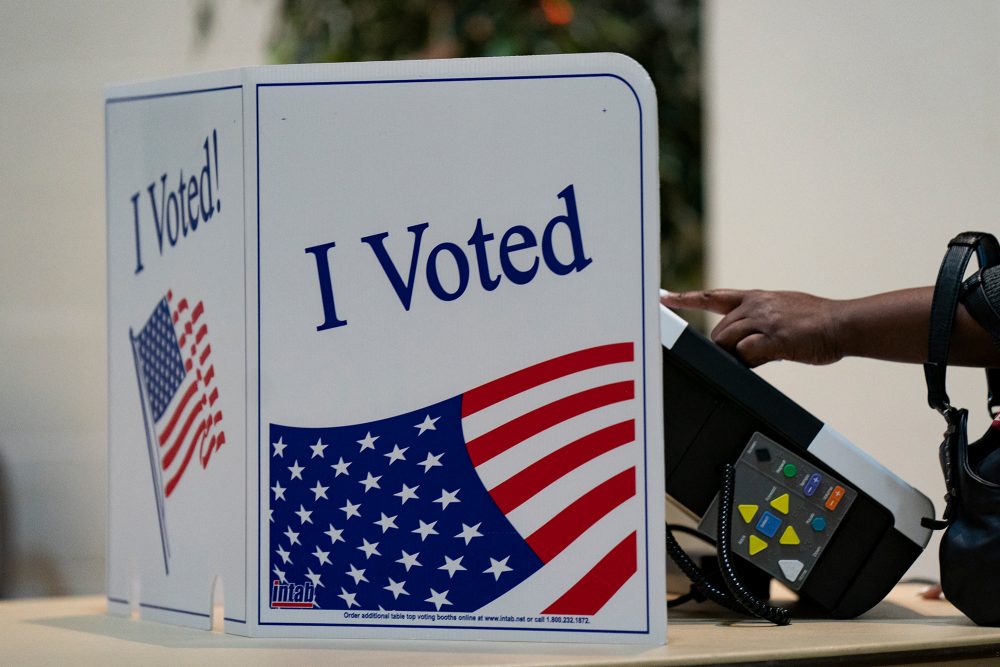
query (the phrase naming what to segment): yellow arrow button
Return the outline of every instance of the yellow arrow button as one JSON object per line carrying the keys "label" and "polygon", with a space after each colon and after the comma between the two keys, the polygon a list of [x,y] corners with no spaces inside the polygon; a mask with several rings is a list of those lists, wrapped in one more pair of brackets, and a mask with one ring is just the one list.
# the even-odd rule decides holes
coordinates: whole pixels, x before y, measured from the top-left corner
{"label": "yellow arrow button", "polygon": [[758,506],[754,504],[739,504],[737,508],[744,521],[748,524],[750,523],[758,510]]}
{"label": "yellow arrow button", "polygon": [[796,545],[800,544],[800,539],[796,532],[792,526],[787,526],[785,530],[780,538],[779,542],[784,545]]}
{"label": "yellow arrow button", "polygon": [[748,549],[751,556],[755,555],[763,550],[767,548],[768,544],[761,539],[754,535],[749,536],[749,547]]}
{"label": "yellow arrow button", "polygon": [[786,493],[777,497],[771,501],[770,505],[782,513],[787,515],[789,508],[789,495]]}

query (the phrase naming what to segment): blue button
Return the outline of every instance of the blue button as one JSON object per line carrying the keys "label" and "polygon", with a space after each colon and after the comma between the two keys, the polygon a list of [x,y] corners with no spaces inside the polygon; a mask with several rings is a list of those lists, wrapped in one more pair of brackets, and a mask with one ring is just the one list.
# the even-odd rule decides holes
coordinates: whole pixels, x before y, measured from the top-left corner
{"label": "blue button", "polygon": [[809,478],[804,487],[803,491],[805,496],[810,497],[816,492],[822,481],[822,476],[818,473],[813,473]]}
{"label": "blue button", "polygon": [[813,530],[817,532],[822,532],[826,527],[826,519],[823,517],[814,517],[811,523]]}
{"label": "blue button", "polygon": [[756,525],[756,529],[768,537],[773,537],[776,533],[782,523],[781,519],[769,512],[765,511]]}

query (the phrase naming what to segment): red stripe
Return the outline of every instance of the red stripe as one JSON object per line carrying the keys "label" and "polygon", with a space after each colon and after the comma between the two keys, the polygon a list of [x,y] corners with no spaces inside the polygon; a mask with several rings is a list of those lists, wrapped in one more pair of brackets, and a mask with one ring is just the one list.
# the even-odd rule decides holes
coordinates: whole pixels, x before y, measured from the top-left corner
{"label": "red stripe", "polygon": [[204,365],[206,359],[209,355],[211,351],[211,347],[209,343],[205,348],[201,354],[199,361],[200,365]]}
{"label": "red stripe", "polygon": [[191,440],[183,460],[173,477],[170,479],[165,488],[165,496],[169,497],[173,490],[179,482],[194,452],[197,445],[205,431],[206,425],[204,421],[202,421],[193,436]]}
{"label": "red stripe", "polygon": [[223,416],[221,411],[217,411],[213,417],[213,424],[217,424],[222,420]]}
{"label": "red stripe", "polygon": [[274,602],[270,604],[274,608],[313,608],[315,603],[311,602]]}
{"label": "red stripe", "polygon": [[183,397],[175,410],[166,426],[160,435],[159,440],[161,447],[166,443],[170,436],[172,431],[180,417],[183,413],[187,404],[194,394],[197,389],[197,383],[192,381],[188,386]]}
{"label": "red stripe", "polygon": [[490,490],[489,493],[502,512],[508,513],[569,472],[605,453],[633,441],[635,437],[635,420],[628,420],[605,428],[578,439],[545,456]]}
{"label": "red stripe", "polygon": [[213,388],[211,393],[208,399],[210,406],[214,404],[218,397],[218,388]]}
{"label": "red stripe", "polygon": [[570,374],[584,370],[605,365],[634,361],[633,343],[617,343],[582,350],[548,360],[484,384],[465,393],[462,400],[462,417],[470,415],[505,399],[534,387]]}
{"label": "red stripe", "polygon": [[200,317],[204,311],[203,302],[199,301],[192,312],[191,318],[193,322],[197,322]]}
{"label": "red stripe", "polygon": [[208,367],[208,369],[203,379],[203,382],[206,387],[209,385],[215,374],[214,365]]}
{"label": "red stripe", "polygon": [[467,446],[469,455],[473,465],[478,466],[528,438],[550,427],[584,413],[604,406],[634,398],[634,381],[623,381],[589,389],[563,398],[529,412],[506,423],[470,441]]}
{"label": "red stripe", "polygon": [[182,429],[176,438],[174,443],[164,456],[162,463],[164,470],[170,467],[182,444],[194,420],[204,407],[205,400],[198,400],[198,401],[188,415]]}
{"label": "red stripe", "polygon": [[614,509],[635,495],[635,468],[633,467],[614,476],[588,492],[565,508],[527,538],[526,541],[543,563],[547,563],[598,521]]}
{"label": "red stripe", "polygon": [[188,308],[188,302],[186,298],[182,298],[178,303],[177,310],[175,311],[179,314]]}
{"label": "red stripe", "polygon": [[601,559],[596,565],[565,593],[541,613],[545,614],[595,615],[637,571],[637,535],[634,531]]}
{"label": "red stripe", "polygon": [[202,339],[207,335],[208,329],[207,325],[203,324],[199,329],[196,335],[195,342],[197,344],[201,343]]}

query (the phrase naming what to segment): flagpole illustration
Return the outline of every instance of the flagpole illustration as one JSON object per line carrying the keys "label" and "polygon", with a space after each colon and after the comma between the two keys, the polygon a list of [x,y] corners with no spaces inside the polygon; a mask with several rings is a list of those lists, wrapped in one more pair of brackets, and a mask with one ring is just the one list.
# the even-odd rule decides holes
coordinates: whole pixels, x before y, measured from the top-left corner
{"label": "flagpole illustration", "polygon": [[140,369],[142,362],[136,348],[136,343],[132,328],[130,327],[129,334],[137,377],[144,424],[150,461],[159,526],[166,574],[169,575],[169,544],[166,530],[165,517],[164,499],[159,471],[159,458],[149,416],[149,407],[146,390],[142,379],[143,375]]}

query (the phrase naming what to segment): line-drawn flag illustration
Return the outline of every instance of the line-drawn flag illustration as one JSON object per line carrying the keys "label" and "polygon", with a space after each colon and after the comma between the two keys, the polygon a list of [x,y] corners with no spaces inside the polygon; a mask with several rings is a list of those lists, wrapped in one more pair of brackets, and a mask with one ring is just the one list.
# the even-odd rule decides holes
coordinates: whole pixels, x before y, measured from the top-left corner
{"label": "line-drawn flag illustration", "polygon": [[208,341],[208,328],[204,318],[204,304],[200,301],[192,306],[185,297],[175,301],[171,290],[158,303],[137,336],[130,332],[145,427],[166,569],[169,575],[169,548],[165,519],[165,500],[174,493],[196,454],[203,468],[207,466],[212,454],[225,443],[225,434],[222,428],[211,346]]}
{"label": "line-drawn flag illustration", "polygon": [[644,524],[643,500],[636,493],[643,453],[636,439],[635,365],[633,343],[615,343],[576,351],[529,366],[452,398],[414,411],[367,423],[325,428],[311,428],[269,424],[269,590],[306,587],[316,608],[456,612],[521,607],[521,613],[596,615],[637,574],[637,538]]}

